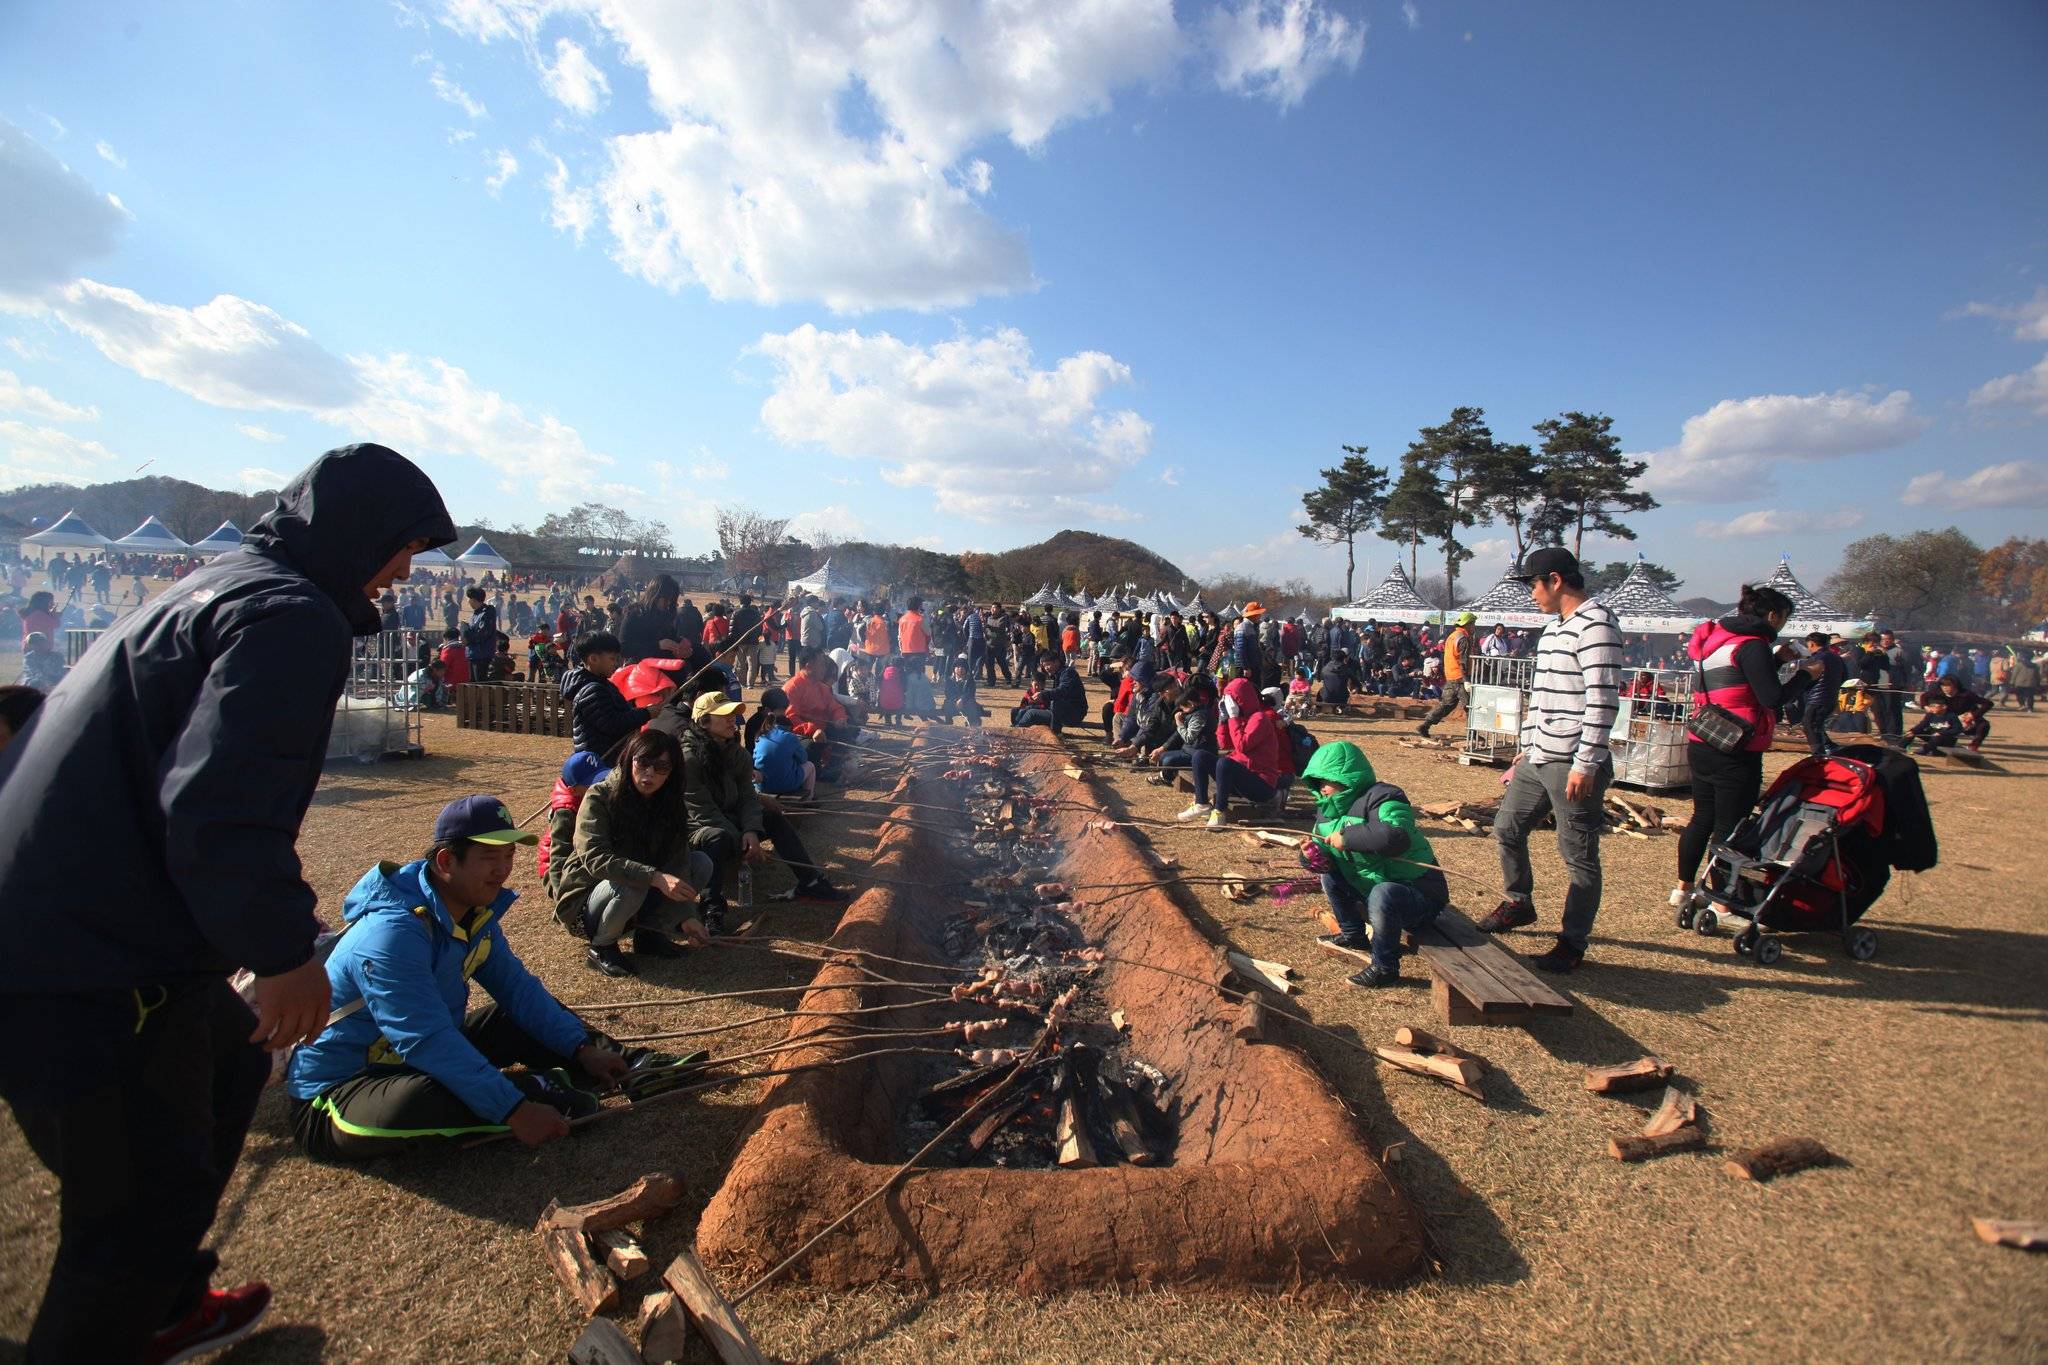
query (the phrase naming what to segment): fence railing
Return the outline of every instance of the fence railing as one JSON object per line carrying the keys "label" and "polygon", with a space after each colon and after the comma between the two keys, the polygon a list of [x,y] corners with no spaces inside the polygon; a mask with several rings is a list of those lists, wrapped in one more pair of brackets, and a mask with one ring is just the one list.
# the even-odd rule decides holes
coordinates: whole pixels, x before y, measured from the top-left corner
{"label": "fence railing", "polygon": [[456,717],[458,728],[570,738],[572,733],[572,709],[553,683],[465,683],[456,691]]}

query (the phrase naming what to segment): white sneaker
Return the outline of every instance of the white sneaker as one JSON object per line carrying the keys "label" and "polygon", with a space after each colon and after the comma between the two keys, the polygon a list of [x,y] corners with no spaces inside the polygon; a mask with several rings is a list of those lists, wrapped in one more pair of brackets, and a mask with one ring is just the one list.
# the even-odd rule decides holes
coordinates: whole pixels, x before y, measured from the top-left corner
{"label": "white sneaker", "polygon": [[1213,808],[1206,804],[1198,802],[1191,804],[1174,817],[1176,821],[1185,822],[1195,820],[1212,813]]}
{"label": "white sneaker", "polygon": [[1672,908],[1681,908],[1687,904],[1693,893],[1683,886],[1677,886],[1671,891],[1668,902]]}
{"label": "white sneaker", "polygon": [[1205,827],[1207,831],[1214,832],[1226,829],[1230,823],[1229,817],[1220,809],[1212,809],[1209,813]]}

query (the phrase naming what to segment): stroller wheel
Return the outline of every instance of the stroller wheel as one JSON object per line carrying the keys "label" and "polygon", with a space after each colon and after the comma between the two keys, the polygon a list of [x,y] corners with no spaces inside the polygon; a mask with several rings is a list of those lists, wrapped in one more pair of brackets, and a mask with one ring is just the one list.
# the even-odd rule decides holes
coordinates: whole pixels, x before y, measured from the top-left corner
{"label": "stroller wheel", "polygon": [[1875,956],[1878,948],[1878,938],[1873,930],[1859,927],[1851,930],[1847,939],[1847,945],[1851,956],[1858,961],[1869,961]]}
{"label": "stroller wheel", "polygon": [[1735,953],[1739,956],[1749,956],[1757,935],[1756,930],[1752,927],[1737,933],[1731,945]]}
{"label": "stroller wheel", "polygon": [[1718,928],[1718,916],[1712,908],[1701,908],[1695,914],[1692,928],[1702,936],[1713,936]]}
{"label": "stroller wheel", "polygon": [[1682,931],[1693,927],[1695,915],[1689,903],[1676,911],[1676,924]]}
{"label": "stroller wheel", "polygon": [[1772,936],[1760,936],[1752,948],[1752,956],[1759,965],[1768,966],[1775,964],[1782,957],[1783,947],[1779,940]]}

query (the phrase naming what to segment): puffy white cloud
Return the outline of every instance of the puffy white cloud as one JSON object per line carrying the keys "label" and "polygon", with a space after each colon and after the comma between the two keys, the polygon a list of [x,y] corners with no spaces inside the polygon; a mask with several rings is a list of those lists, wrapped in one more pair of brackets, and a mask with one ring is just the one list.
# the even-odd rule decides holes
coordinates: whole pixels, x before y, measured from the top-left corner
{"label": "puffy white cloud", "polygon": [[0,421],[0,488],[50,482],[80,484],[101,476],[101,467],[115,456],[98,442],[83,439],[57,429],[10,420]]}
{"label": "puffy white cloud", "polygon": [[1405,24],[1411,30],[1418,29],[1421,25],[1421,15],[1415,0],[1402,0],[1401,10]]}
{"label": "puffy white cloud", "polygon": [[789,519],[784,534],[812,544],[870,539],[871,533],[868,524],[842,504],[830,504],[823,507],[801,513]]}
{"label": "puffy white cloud", "polygon": [[471,120],[479,120],[488,116],[488,110],[483,103],[448,75],[444,67],[436,61],[429,77],[430,85],[437,97],[462,110]]}
{"label": "puffy white cloud", "polygon": [[1859,525],[1866,519],[1863,512],[1851,509],[1820,512],[1771,508],[1749,512],[1725,522],[1702,520],[1694,523],[1692,531],[1695,536],[1708,539],[1732,539],[1805,534],[1847,530]]}
{"label": "puffy white cloud", "polygon": [[103,160],[121,170],[127,170],[127,161],[105,139],[95,141],[94,149],[97,155]]}
{"label": "puffy white cloud", "polygon": [[626,271],[670,290],[701,286],[711,297],[772,303],[818,299],[836,311],[953,306],[1035,284],[1023,242],[985,210],[994,171],[974,150],[997,139],[1034,152],[1062,125],[1108,112],[1118,91],[1165,84],[1187,65],[1208,67],[1225,88],[1291,106],[1323,75],[1358,64],[1364,27],[1329,10],[1327,0],[1228,0],[1182,26],[1170,0],[1036,0],[1036,4],[903,4],[898,0],[850,0],[826,7],[800,0],[739,0],[678,6],[657,0],[442,0],[442,23],[481,41],[512,40],[530,54],[543,85],[572,108],[603,93],[564,74],[598,70],[576,42],[557,38],[552,61],[543,54],[539,30],[551,15],[574,14],[592,22],[644,76],[658,127],[612,138],[596,181],[554,191],[553,221],[578,235],[587,225],[583,194],[603,203],[614,257]]}
{"label": "puffy white cloud", "polygon": [[2028,341],[2048,341],[2048,286],[2038,286],[2031,299],[2015,304],[1997,304],[1982,302],[1970,302],[1959,309],[1951,316],[1979,316],[2012,323],[2014,339]]}
{"label": "puffy white cloud", "polygon": [[1895,447],[1917,438],[1928,422],[1914,410],[1910,393],[1898,389],[1877,400],[1866,393],[1844,391],[1803,396],[1771,395],[1725,400],[1685,421],[1677,445],[1636,455],[1649,462],[1644,484],[1661,499],[1681,501],[1729,501],[1752,496],[1769,488],[1771,470],[1778,462],[1832,459]]}
{"label": "puffy white cloud", "polygon": [[70,422],[98,420],[99,412],[95,407],[74,405],[56,398],[46,390],[26,384],[10,371],[0,369],[0,411],[17,412],[36,420]]}
{"label": "puffy white cloud", "polygon": [[1013,329],[921,347],[885,333],[827,332],[807,324],[787,333],[764,335],[753,349],[774,366],[774,391],[761,408],[767,430],[786,446],[816,448],[841,458],[879,461],[890,484],[932,489],[939,511],[984,520],[1131,519],[1132,513],[1096,498],[1150,450],[1152,428],[1136,411],[1101,406],[1108,389],[1131,382],[1129,367],[1102,352],[1079,352],[1045,369],[1035,366],[1027,338]]}
{"label": "puffy white cloud", "polygon": [[1991,465],[1959,478],[1937,471],[1912,478],[1900,499],[1906,505],[1960,509],[1983,508],[2037,508],[2048,506],[2048,462],[2037,460],[2018,460]]}
{"label": "puffy white cloud", "polygon": [[257,424],[240,423],[235,428],[239,433],[252,440],[265,444],[281,444],[286,438],[282,435]]}
{"label": "puffy white cloud", "polygon": [[728,479],[732,473],[729,464],[713,455],[707,450],[700,449],[698,455],[689,468],[688,472],[689,478],[695,481],[719,481]]}
{"label": "puffy white cloud", "polygon": [[237,482],[245,494],[282,489],[291,478],[290,474],[259,466],[243,467],[237,474]]}
{"label": "puffy white cloud", "polygon": [[112,253],[130,216],[114,196],[99,194],[85,178],[75,173],[14,124],[0,118],[0,295],[29,301],[75,278],[88,263]]}
{"label": "puffy white cloud", "polygon": [[561,158],[550,156],[553,166],[545,181],[550,203],[550,223],[557,231],[571,232],[580,246],[597,217],[596,197],[588,187],[571,187],[568,168]]}
{"label": "puffy white cloud", "polygon": [[540,73],[543,87],[552,98],[569,109],[584,114],[593,113],[604,104],[610,93],[609,81],[603,72],[592,62],[584,48],[565,36],[557,40],[553,63],[541,62]]}
{"label": "puffy white cloud", "polygon": [[1974,408],[2015,407],[2037,416],[2048,416],[2048,356],[2026,371],[1994,379],[1972,391],[1967,402]]}
{"label": "puffy white cloud", "polygon": [[501,149],[489,160],[494,169],[485,182],[488,191],[494,196],[498,195],[505,184],[518,173],[520,167],[516,156],[506,149]]}
{"label": "puffy white cloud", "polygon": [[1208,24],[1217,80],[1224,90],[1265,97],[1287,110],[1300,103],[1314,84],[1339,68],[1353,72],[1364,54],[1365,24],[1351,20],[1315,0],[1244,0],[1212,11]]}

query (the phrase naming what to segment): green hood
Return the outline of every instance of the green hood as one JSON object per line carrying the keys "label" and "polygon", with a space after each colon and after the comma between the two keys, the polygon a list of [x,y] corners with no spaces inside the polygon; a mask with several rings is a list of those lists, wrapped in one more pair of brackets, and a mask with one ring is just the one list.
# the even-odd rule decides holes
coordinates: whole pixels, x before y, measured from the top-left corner
{"label": "green hood", "polygon": [[1335,795],[1316,795],[1318,812],[1326,819],[1340,818],[1377,782],[1376,773],[1368,758],[1355,743],[1345,741],[1320,745],[1314,752],[1301,775],[1314,788],[1326,783],[1340,783],[1343,790]]}

